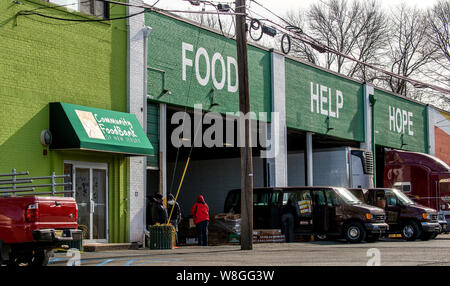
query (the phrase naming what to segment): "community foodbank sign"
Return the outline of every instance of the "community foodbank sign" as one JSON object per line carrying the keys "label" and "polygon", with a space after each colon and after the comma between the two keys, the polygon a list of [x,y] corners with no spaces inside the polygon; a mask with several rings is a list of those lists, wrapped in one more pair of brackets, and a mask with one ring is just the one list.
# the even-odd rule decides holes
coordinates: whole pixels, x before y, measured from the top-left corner
{"label": "community foodbank sign", "polygon": [[75,110],[77,116],[82,124],[84,129],[86,132],[88,137],[93,139],[112,140],[138,143],[140,141],[134,130],[133,125],[130,121],[123,117],[119,118],[115,118],[110,116],[100,115],[97,113],[93,113],[89,111]]}

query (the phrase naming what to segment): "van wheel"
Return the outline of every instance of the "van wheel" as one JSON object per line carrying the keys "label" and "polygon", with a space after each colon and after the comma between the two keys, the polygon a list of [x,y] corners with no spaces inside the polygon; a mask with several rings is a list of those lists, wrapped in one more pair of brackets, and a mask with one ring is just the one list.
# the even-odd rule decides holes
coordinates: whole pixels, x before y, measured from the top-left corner
{"label": "van wheel", "polygon": [[358,243],[365,239],[366,237],[366,232],[364,227],[361,223],[357,222],[352,222],[348,224],[347,224],[344,229],[344,236],[347,241],[351,243]]}
{"label": "van wheel", "polygon": [[408,241],[413,241],[417,239],[421,234],[421,231],[417,223],[413,221],[407,221],[402,227],[402,229],[401,234],[404,239]]}

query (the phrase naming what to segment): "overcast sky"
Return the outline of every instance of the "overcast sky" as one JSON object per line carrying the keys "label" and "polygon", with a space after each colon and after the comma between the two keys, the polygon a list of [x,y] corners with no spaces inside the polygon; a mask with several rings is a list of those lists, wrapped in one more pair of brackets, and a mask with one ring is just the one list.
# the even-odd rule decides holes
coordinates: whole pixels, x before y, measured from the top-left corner
{"label": "overcast sky", "polygon": [[[305,9],[312,3],[319,2],[319,0],[258,0],[258,2],[275,13],[281,16],[285,15],[287,11],[292,10]],[[431,7],[437,1],[435,0],[378,0],[383,8],[389,10],[403,2],[408,6],[414,6],[420,9],[425,9]],[[156,7],[166,9],[183,9],[200,10],[200,8],[195,6],[190,5],[188,1],[184,0],[160,0],[156,5]],[[249,0],[246,0],[247,4],[250,3],[250,8],[255,10],[255,12],[260,13],[260,8]],[[147,4],[152,4],[156,2],[156,0],[144,0]],[[215,0],[214,3],[219,2],[229,3],[235,1],[227,0],[219,1]],[[211,10],[211,7],[207,7],[207,10]]]}

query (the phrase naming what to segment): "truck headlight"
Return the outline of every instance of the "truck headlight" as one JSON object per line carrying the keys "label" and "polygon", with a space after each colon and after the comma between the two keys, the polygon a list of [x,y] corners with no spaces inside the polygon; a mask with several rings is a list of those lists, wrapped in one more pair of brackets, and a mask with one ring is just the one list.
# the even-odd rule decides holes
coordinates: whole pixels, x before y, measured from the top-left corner
{"label": "truck headlight", "polygon": [[370,213],[366,213],[365,216],[367,220],[371,220],[372,218],[372,214]]}
{"label": "truck headlight", "polygon": [[429,216],[428,213],[424,212],[423,214],[422,212],[422,218],[426,220],[426,218],[427,220]]}

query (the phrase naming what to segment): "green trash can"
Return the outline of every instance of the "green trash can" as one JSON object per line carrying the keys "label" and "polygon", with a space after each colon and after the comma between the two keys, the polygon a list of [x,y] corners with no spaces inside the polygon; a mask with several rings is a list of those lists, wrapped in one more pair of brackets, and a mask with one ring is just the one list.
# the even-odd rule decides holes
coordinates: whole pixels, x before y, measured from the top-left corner
{"label": "green trash can", "polygon": [[173,226],[169,225],[155,225],[153,226],[149,226],[149,232],[148,247],[151,249],[172,249],[174,246],[175,234],[175,230]]}

